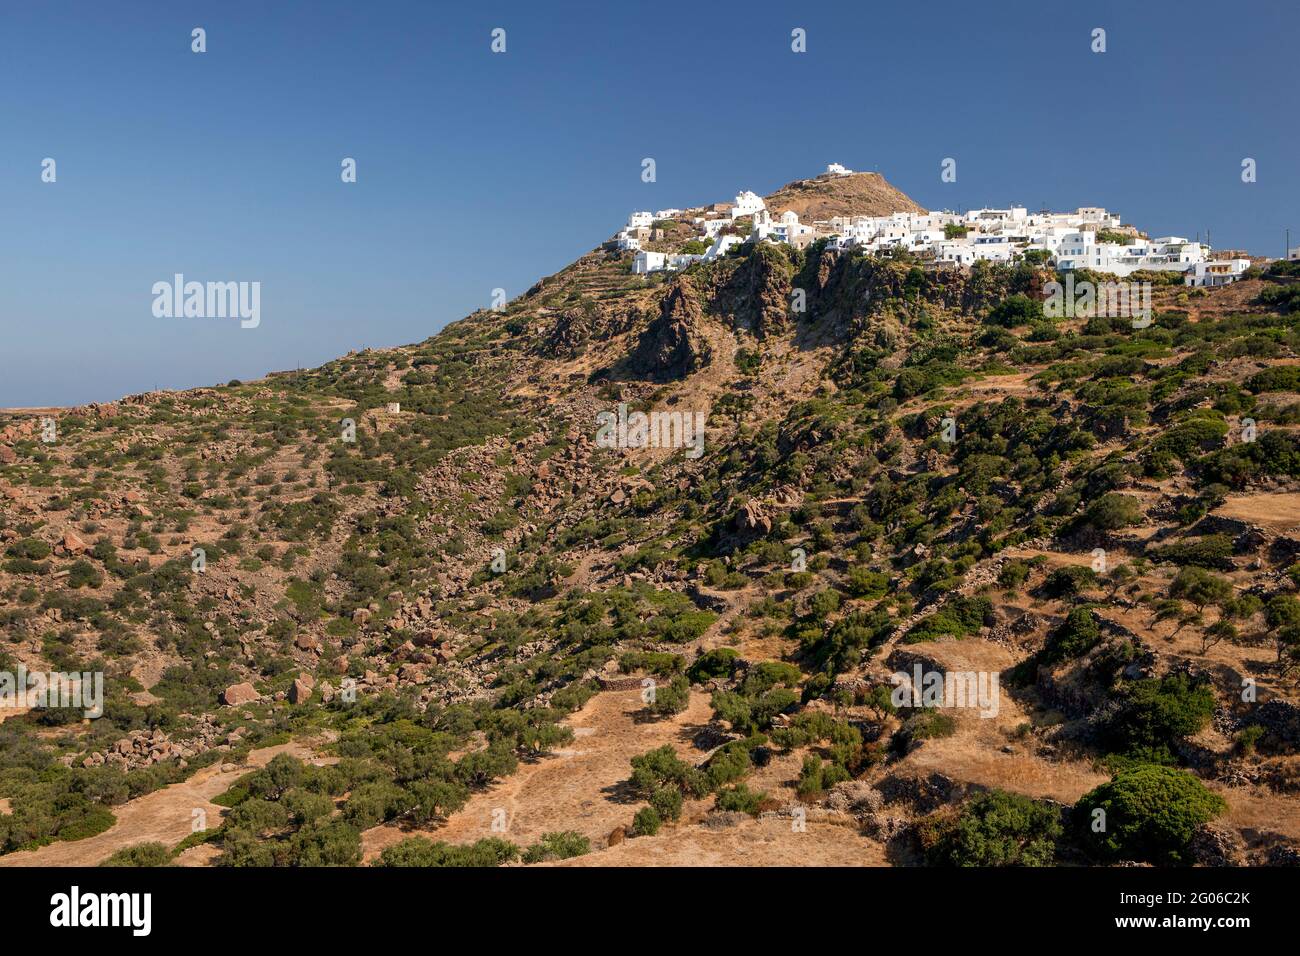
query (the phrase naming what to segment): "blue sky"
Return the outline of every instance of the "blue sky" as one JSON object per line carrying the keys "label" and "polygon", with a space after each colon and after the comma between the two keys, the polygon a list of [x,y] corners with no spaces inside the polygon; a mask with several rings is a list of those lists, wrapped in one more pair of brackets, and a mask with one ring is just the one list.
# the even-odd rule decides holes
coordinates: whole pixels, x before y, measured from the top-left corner
{"label": "blue sky", "polygon": [[[512,297],[614,233],[630,211],[728,199],[743,187],[765,193],[835,162],[877,170],[926,207],[1107,205],[1153,235],[1210,233],[1214,245],[1279,256],[1288,225],[1300,244],[1300,198],[1293,60],[1299,34],[1292,4],[954,3],[463,4],[376,2],[97,2],[4,4],[0,32],[0,406],[99,402],[155,387],[191,387],[320,363],[351,349],[415,342],[482,305],[499,286]],[[236,320],[154,318],[150,288],[180,271],[189,279],[261,281],[261,326],[242,330]],[[342,157],[358,160],[358,183],[340,182]],[[206,28],[208,53],[191,53],[191,29]],[[957,159],[957,183],[940,183],[942,158]],[[492,28],[507,30],[507,53],[489,52]],[[807,30],[808,53],[790,52],[792,28]],[[1090,52],[1092,28],[1107,29],[1107,53]],[[1242,158],[1257,160],[1258,182],[1241,183]],[[641,158],[657,160],[657,182],[641,182]],[[40,182],[43,158],[56,159],[58,182]]]}

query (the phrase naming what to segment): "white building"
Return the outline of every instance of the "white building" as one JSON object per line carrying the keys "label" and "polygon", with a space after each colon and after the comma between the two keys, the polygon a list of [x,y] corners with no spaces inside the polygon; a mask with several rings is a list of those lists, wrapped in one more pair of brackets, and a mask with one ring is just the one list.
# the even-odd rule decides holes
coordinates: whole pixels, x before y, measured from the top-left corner
{"label": "white building", "polygon": [[756,241],[769,241],[794,245],[803,245],[805,241],[810,241],[815,231],[813,227],[800,223],[797,214],[789,210],[785,211],[778,219],[774,220],[769,210],[765,209],[754,214],[753,226],[750,238]]}
{"label": "white building", "polygon": [[836,176],[846,176],[853,175],[853,171],[848,169],[842,165],[837,163],[831,163],[826,168],[826,174]]}
{"label": "white building", "polygon": [[972,265],[976,259],[975,250],[973,244],[963,239],[955,239],[937,242],[934,247],[936,260],[942,262],[953,262],[959,265]]}
{"label": "white building", "polygon": [[633,272],[638,275],[661,271],[676,271],[702,261],[711,261],[727,254],[732,248],[745,242],[745,238],[735,235],[719,235],[704,254],[668,254],[646,250],[638,252],[633,261]]}
{"label": "white building", "polygon": [[756,194],[747,190],[740,193],[736,196],[730,214],[732,219],[752,215],[766,208],[764,200]]}
{"label": "white building", "polygon": [[1230,284],[1240,278],[1245,271],[1251,267],[1250,259],[1234,258],[1232,259],[1198,262],[1185,274],[1184,283],[1189,286],[1214,287]]}
{"label": "white building", "polygon": [[652,224],[655,217],[648,211],[635,211],[629,215],[626,229],[649,228]]}
{"label": "white building", "polygon": [[977,236],[971,243],[976,259],[981,260],[1006,262],[1012,260],[1015,249],[1009,236],[1003,235],[992,235],[988,236]]}
{"label": "white building", "polygon": [[1074,232],[1062,237],[1056,256],[1058,268],[1063,270],[1090,269],[1124,276],[1140,270],[1174,271],[1187,272],[1197,264],[1205,261],[1209,250],[1205,245],[1179,237],[1163,237],[1152,240],[1136,239],[1126,244],[1097,241],[1096,232]]}
{"label": "white building", "polygon": [[638,252],[633,261],[633,273],[638,274],[645,274],[666,269],[666,253],[643,250]]}

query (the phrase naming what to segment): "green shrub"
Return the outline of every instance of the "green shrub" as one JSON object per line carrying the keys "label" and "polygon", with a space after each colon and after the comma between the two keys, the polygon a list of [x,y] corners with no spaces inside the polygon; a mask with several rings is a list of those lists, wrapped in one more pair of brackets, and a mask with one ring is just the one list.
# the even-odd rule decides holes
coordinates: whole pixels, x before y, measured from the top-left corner
{"label": "green shrub", "polygon": [[1081,657],[1100,642],[1101,636],[1096,617],[1091,610],[1084,608],[1075,608],[1069,614],[1064,622],[1048,635],[1038,659],[1040,663],[1048,665]]}
{"label": "green shrub", "polygon": [[36,537],[25,537],[12,542],[6,549],[6,554],[11,557],[33,561],[39,561],[49,557],[52,552],[51,546],[46,542]]}
{"label": "green shrub", "polygon": [[907,754],[917,742],[927,739],[934,739],[952,736],[956,730],[956,722],[953,716],[936,709],[923,709],[906,719],[896,732],[890,744],[896,753]]}
{"label": "green shrub", "polygon": [[1167,562],[1182,566],[1188,565],[1225,570],[1232,569],[1233,544],[1231,536],[1224,534],[1213,534],[1189,541],[1175,543],[1148,549],[1147,556],[1154,562],[1163,563]]}
{"label": "green shrub", "polygon": [[523,852],[522,860],[526,863],[536,863],[545,861],[566,859],[587,854],[591,849],[589,839],[575,831],[546,832],[538,842]]}
{"label": "green shrub", "polygon": [[659,748],[631,758],[632,773],[631,782],[634,791],[648,799],[659,788],[668,785],[676,786],[687,794],[702,795],[707,789],[707,783],[702,773],[678,756],[671,744],[666,744]]}
{"label": "green shrub", "polygon": [[518,858],[520,852],[518,847],[502,839],[493,837],[482,839],[471,845],[454,845],[443,842],[435,842],[423,837],[418,836],[404,840],[385,849],[373,865],[383,867],[474,867],[479,868],[494,867]]}
{"label": "green shrub", "polygon": [[632,836],[655,836],[662,827],[662,820],[656,810],[651,806],[646,806],[639,810],[634,817],[632,829]]}
{"label": "green shrub", "polygon": [[1199,828],[1227,809],[1225,801],[1190,774],[1166,766],[1144,765],[1117,773],[1112,780],[1083,796],[1074,807],[1077,833],[1083,845],[1102,860],[1131,860],[1161,865],[1187,863],[1187,847],[1192,837]]}
{"label": "green shrub", "polygon": [[761,803],[766,798],[766,794],[749,790],[743,783],[731,788],[720,791],[717,797],[716,806],[718,810],[741,812],[751,815],[757,815]]}
{"label": "green shrub", "polygon": [[1017,590],[1026,580],[1031,569],[1027,562],[1012,559],[1005,562],[1000,570],[998,580],[999,586],[1009,591]]}
{"label": "green shrub", "polygon": [[1143,514],[1138,500],[1130,496],[1114,493],[1108,493],[1089,506],[1084,515],[1085,523],[1099,530],[1106,531],[1117,530],[1139,524],[1143,519]]}
{"label": "green shrub", "polygon": [[710,650],[700,655],[687,671],[687,675],[692,683],[702,683],[715,678],[727,678],[733,675],[740,659],[735,649],[723,647]]}
{"label": "green shrub", "polygon": [[1206,683],[1193,681],[1185,674],[1174,674],[1136,681],[1123,689],[1120,706],[1105,727],[1105,738],[1120,752],[1137,759],[1164,763],[1173,761],[1171,749],[1177,742],[1202,730],[1212,717],[1215,705],[1214,693]]}
{"label": "green shrub", "polygon": [[988,324],[1011,328],[1041,322],[1044,316],[1042,304],[1026,295],[1017,293],[1006,298],[991,309],[984,320]]}
{"label": "green shrub", "polygon": [[657,789],[651,794],[650,805],[661,818],[666,821],[674,821],[680,818],[683,803],[683,795],[680,788],[673,786],[666,786]]}
{"label": "green shrub", "polygon": [[689,680],[683,675],[678,674],[672,677],[667,685],[656,685],[653,696],[647,704],[647,710],[656,715],[664,716],[677,714],[686,710],[689,704],[690,686]]}
{"label": "green shrub", "polygon": [[994,790],[974,796],[956,814],[940,813],[921,822],[917,830],[928,863],[937,866],[1047,866],[1054,861],[1057,843],[1063,831],[1060,810],[1024,796]]}
{"label": "green shrub", "polygon": [[1090,566],[1068,565],[1053,570],[1044,581],[1042,588],[1045,596],[1057,598],[1071,597],[1097,585],[1097,576]]}
{"label": "green shrub", "polygon": [[832,762],[825,762],[815,754],[808,754],[804,758],[796,791],[801,798],[815,797],[839,783],[851,778],[845,767]]}
{"label": "green shrub", "polygon": [[1300,392],[1300,366],[1294,365],[1284,365],[1271,367],[1263,370],[1250,377],[1245,383],[1245,387],[1253,393],[1270,392]]}
{"label": "green shrub", "polygon": [[172,854],[164,844],[157,842],[144,842],[118,850],[100,864],[101,867],[159,867],[171,865]]}
{"label": "green shrub", "polygon": [[889,584],[889,578],[886,573],[873,571],[864,565],[856,565],[847,572],[845,585],[848,591],[852,596],[862,599],[875,599],[884,596],[887,592]]}
{"label": "green shrub", "polygon": [[976,632],[993,612],[991,602],[986,598],[971,598],[957,597],[933,614],[918,621],[903,638],[903,642],[909,644],[934,640],[943,636],[964,637]]}

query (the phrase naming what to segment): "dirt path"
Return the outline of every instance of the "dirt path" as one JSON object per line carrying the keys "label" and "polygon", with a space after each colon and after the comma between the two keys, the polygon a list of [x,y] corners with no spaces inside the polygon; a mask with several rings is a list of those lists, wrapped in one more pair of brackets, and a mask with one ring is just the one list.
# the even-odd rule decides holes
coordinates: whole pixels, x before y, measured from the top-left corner
{"label": "dirt path", "polygon": [[[693,763],[704,757],[690,742],[712,714],[706,693],[692,693],[688,710],[669,719],[646,721],[639,716],[643,708],[639,691],[601,692],[563,723],[575,730],[574,744],[534,763],[521,764],[517,772],[489,791],[473,795],[465,808],[450,817],[446,824],[432,831],[406,830],[387,823],[363,833],[363,851],[368,861],[387,847],[416,834],[453,843],[468,843],[495,835],[524,846],[534,842],[545,832],[574,829],[591,839],[593,848],[604,847],[608,834],[617,826],[629,824],[642,802],[628,795],[624,785],[630,775],[630,758],[669,743]],[[505,833],[492,830],[494,815],[500,819],[504,810]]]}
{"label": "dirt path", "polygon": [[216,826],[224,809],[211,801],[251,768],[263,766],[279,753],[286,753],[305,759],[313,757],[310,749],[296,742],[252,751],[247,763],[230,772],[222,772],[218,763],[203,769],[186,780],[132,800],[112,809],[118,820],[108,831],[78,841],[54,843],[31,851],[23,851],[0,856],[0,867],[41,866],[94,866],[119,850],[143,842],[156,841],[172,847],[192,832],[193,810],[204,810],[208,827]]}

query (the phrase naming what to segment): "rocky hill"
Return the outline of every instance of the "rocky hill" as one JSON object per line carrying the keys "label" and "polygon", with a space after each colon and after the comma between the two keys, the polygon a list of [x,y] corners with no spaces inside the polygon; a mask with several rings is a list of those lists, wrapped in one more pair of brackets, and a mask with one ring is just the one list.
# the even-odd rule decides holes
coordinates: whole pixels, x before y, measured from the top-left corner
{"label": "rocky hill", "polygon": [[829,175],[789,183],[764,199],[774,215],[793,210],[804,222],[829,219],[836,216],[886,216],[900,212],[925,213],[925,209],[889,183],[879,173],[855,173],[841,176]]}
{"label": "rocky hill", "polygon": [[[678,274],[632,275],[631,254],[597,249],[500,310],[477,312],[418,345],[354,353],[312,370],[57,412],[53,442],[40,415],[0,416],[0,670],[104,673],[103,716],[42,704],[0,710],[0,865],[83,863],[222,865],[764,864],[1293,863],[1299,860],[1296,677],[1300,651],[1300,348],[1293,281],[1284,267],[1214,291],[1158,282],[1150,327],[1114,318],[1048,319],[1041,304],[1049,272],[1024,265],[948,270],[913,261],[752,244]],[[792,183],[767,200],[804,218],[920,208],[873,174]],[[922,677],[914,697],[897,676]]]}

